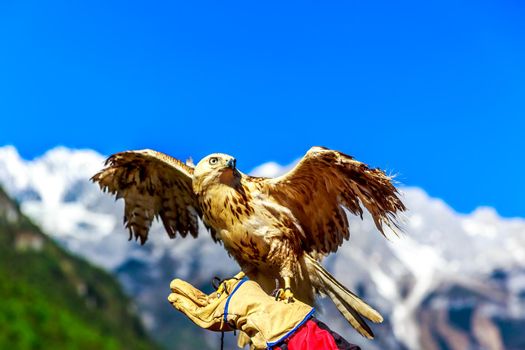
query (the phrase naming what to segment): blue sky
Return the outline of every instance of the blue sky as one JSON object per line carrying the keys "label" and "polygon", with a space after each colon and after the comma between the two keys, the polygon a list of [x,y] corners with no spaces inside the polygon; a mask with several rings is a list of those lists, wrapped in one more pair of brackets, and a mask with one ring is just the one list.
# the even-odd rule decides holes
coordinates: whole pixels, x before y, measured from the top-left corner
{"label": "blue sky", "polygon": [[91,1],[87,2],[2,0],[0,10],[0,144],[14,144],[25,158],[32,158],[57,145],[79,148],[92,148],[106,154],[128,149],[152,147],[182,158],[191,156],[195,159],[219,150],[236,156],[241,170],[247,171],[264,162],[273,160],[285,165],[301,156],[311,145],[322,145],[349,153],[370,164],[398,173],[403,184],[418,186],[443,199],[460,212],[468,212],[480,205],[494,206],[503,216],[525,216],[525,136],[525,5],[520,1],[403,1],[275,2],[233,1],[223,2]]}

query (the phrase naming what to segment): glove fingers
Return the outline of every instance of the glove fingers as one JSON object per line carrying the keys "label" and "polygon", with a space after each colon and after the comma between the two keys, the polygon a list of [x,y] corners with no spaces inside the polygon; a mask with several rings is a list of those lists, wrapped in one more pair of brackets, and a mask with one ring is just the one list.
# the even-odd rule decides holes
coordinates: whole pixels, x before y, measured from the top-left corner
{"label": "glove fingers", "polygon": [[188,299],[190,299],[196,304],[200,306],[205,306],[209,304],[209,297],[198,289],[192,285],[184,281],[179,279],[175,279],[170,283],[170,287],[173,293],[178,295],[183,296]]}
{"label": "glove fingers", "polygon": [[191,299],[179,294],[171,293],[168,297],[169,302],[177,309],[181,311],[187,315],[194,315],[198,314],[202,306],[198,305]]}
{"label": "glove fingers", "polygon": [[218,330],[220,326],[220,322],[218,322],[222,315],[222,304],[219,302],[208,304],[204,306],[198,305],[191,299],[183,295],[173,293],[168,296],[168,299],[173,306],[178,310],[182,312],[196,324],[201,327],[214,330]]}

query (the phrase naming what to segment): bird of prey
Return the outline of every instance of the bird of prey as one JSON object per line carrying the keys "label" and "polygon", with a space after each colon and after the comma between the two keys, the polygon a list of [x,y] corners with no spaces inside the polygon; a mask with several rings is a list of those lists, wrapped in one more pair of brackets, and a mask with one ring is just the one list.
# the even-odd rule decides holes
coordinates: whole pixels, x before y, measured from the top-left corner
{"label": "bird of prey", "polygon": [[276,281],[284,287],[282,297],[286,302],[296,299],[312,305],[316,294],[328,295],[342,314],[359,333],[368,338],[373,338],[373,333],[362,316],[375,323],[383,321],[382,316],[340,283],[321,266],[320,260],[338,248],[349,236],[349,226],[345,210],[362,217],[364,207],[370,212],[379,231],[384,235],[384,225],[397,229],[397,214],[406,210],[391,179],[380,169],[373,169],[343,153],[321,147],[312,147],[292,170],[277,178],[251,177],[236,169],[236,159],[229,155],[218,153],[205,157],[194,167],[162,153],[151,150],[126,151],[112,155],[106,161],[105,168],[91,178],[98,183],[103,191],[108,191],[125,200],[124,222],[131,236],[145,244],[153,218],[160,218],[169,237],[197,235],[200,218],[208,229],[213,240],[222,242],[226,250],[239,264],[244,274],[256,281],[269,293],[275,289]]}

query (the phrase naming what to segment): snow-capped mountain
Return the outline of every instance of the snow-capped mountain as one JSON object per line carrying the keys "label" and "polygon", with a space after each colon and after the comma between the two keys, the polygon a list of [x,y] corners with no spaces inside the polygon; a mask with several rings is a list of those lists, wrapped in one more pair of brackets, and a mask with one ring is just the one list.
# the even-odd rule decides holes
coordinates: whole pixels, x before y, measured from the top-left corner
{"label": "snow-capped mountain", "polygon": [[[352,238],[324,262],[337,278],[387,315],[385,325],[375,325],[379,339],[372,342],[361,340],[328,304],[320,317],[345,336],[370,348],[402,348],[417,349],[518,348],[525,345],[525,340],[511,330],[525,325],[525,219],[502,219],[492,208],[480,208],[468,215],[458,214],[441,200],[430,197],[420,188],[402,188],[404,199],[409,210],[405,219],[406,234],[386,240],[378,233],[370,218],[350,218]],[[165,302],[169,281],[176,276],[204,286],[214,275],[227,276],[239,270],[236,263],[229,259],[223,248],[213,243],[204,230],[197,239],[169,239],[159,224],[154,224],[148,243],[144,246],[127,241],[128,235],[122,224],[122,203],[103,193],[88,179],[102,167],[105,157],[91,150],[74,150],[58,147],[31,161],[22,160],[13,146],[0,147],[0,185],[21,204],[21,209],[67,249],[116,274],[131,295],[135,296],[144,320],[160,340],[169,341],[173,323],[165,321],[175,314]],[[268,162],[253,170],[252,174],[262,176],[277,176],[291,167]]]}

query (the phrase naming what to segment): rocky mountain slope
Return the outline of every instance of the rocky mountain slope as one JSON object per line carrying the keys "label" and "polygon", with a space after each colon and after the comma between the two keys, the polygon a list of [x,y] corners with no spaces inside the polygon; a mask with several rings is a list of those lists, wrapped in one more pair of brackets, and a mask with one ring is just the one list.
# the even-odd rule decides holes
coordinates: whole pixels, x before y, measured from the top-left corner
{"label": "rocky mountain slope", "polygon": [[134,306],[114,278],[107,273],[65,252],[23,215],[16,204],[0,188],[0,281],[0,300],[0,349],[13,349],[153,349],[157,347],[149,338],[138,318]]}
{"label": "rocky mountain slope", "polygon": [[[525,348],[523,336],[515,330],[523,328],[525,320],[525,219],[502,219],[492,208],[481,208],[468,215],[457,214],[441,200],[429,197],[423,190],[416,188],[403,188],[405,202],[410,210],[405,219],[406,233],[399,237],[393,236],[387,241],[377,232],[368,216],[364,221],[351,217],[351,238],[337,253],[326,259],[325,264],[344,284],[356,291],[386,316],[386,323],[373,327],[379,338],[371,342],[362,339],[352,330],[329,304],[323,306],[324,310],[319,316],[349,339],[371,349],[503,349]],[[208,286],[213,275],[227,276],[239,270],[236,264],[228,258],[222,247],[213,243],[203,229],[198,239],[168,239],[160,225],[154,224],[151,240],[144,247],[128,240],[122,225],[122,203],[100,192],[97,186],[88,182],[89,177],[102,167],[104,157],[92,151],[57,148],[32,161],[22,160],[13,147],[0,148],[0,183],[21,202],[21,210],[38,223],[63,246],[116,275],[130,295],[135,296],[141,316],[151,333],[166,345],[185,345],[185,339],[206,341],[215,347],[217,338],[207,333],[202,337],[194,337],[197,331],[165,303],[169,281],[175,277],[185,278],[200,286]],[[287,169],[272,162],[253,170],[256,175],[275,176]]]}

